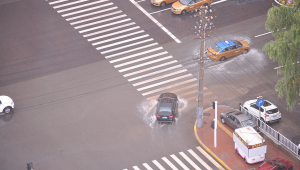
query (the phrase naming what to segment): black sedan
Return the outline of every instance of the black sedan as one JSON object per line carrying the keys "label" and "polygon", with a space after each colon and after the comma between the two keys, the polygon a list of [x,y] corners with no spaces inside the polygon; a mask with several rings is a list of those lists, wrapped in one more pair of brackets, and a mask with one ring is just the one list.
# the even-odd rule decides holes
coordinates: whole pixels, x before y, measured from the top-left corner
{"label": "black sedan", "polygon": [[175,117],[178,112],[178,99],[176,94],[172,93],[162,93],[157,100],[158,102],[156,113],[156,118],[158,123],[163,122],[173,122],[175,121]]}

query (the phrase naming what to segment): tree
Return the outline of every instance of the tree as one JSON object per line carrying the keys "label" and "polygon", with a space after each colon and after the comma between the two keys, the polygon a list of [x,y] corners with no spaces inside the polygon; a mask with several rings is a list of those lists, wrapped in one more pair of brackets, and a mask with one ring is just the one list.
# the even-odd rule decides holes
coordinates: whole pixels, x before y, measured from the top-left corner
{"label": "tree", "polygon": [[271,31],[275,39],[264,45],[262,50],[267,53],[270,59],[277,61],[280,67],[277,71],[278,76],[283,74],[281,79],[277,83],[275,87],[275,91],[278,92],[278,97],[282,98],[285,94],[286,96],[287,109],[291,111],[299,99],[300,79],[300,40],[300,1],[294,6],[287,6],[289,7],[282,6],[278,7],[274,6],[268,10],[267,19],[265,26],[267,30]]}

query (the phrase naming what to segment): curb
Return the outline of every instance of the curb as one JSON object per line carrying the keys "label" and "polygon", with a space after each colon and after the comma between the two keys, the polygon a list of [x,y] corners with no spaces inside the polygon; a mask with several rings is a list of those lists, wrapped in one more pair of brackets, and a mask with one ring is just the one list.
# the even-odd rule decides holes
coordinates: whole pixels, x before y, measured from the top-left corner
{"label": "curb", "polygon": [[[222,165],[225,169],[230,170],[232,170],[220,159],[208,148],[204,145],[200,139],[197,134],[197,126],[196,128],[197,119],[194,126],[194,133],[196,138],[198,142],[201,146],[201,147],[207,151],[210,155]],[[203,111],[203,112],[208,109],[210,108],[208,108]]]}

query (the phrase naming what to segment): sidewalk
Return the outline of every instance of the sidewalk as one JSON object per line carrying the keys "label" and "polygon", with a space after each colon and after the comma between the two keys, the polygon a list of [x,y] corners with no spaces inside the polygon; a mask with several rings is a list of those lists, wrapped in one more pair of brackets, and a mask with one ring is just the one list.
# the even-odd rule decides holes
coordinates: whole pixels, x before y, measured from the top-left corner
{"label": "sidewalk", "polygon": [[[210,122],[214,120],[215,114],[215,110],[211,108],[205,109],[204,112],[203,119],[204,123],[203,124],[203,128],[199,129],[196,127],[196,123],[194,129],[196,138],[202,147],[214,157],[221,164],[227,169],[238,170],[255,170],[258,166],[262,164],[262,163],[253,164],[253,165],[246,164],[240,155],[236,154],[234,147],[234,144],[232,136],[234,130],[227,125],[221,123],[220,119],[220,115],[222,112],[233,108],[226,106],[221,105],[217,109],[218,113],[217,142],[217,148],[214,147],[214,130],[210,126]],[[280,150],[273,145],[270,141],[266,139],[267,147],[266,160],[271,160],[275,158],[281,158],[285,159],[289,161],[293,164],[295,170],[300,170],[300,165],[293,160]],[[262,137],[264,137],[264,133],[260,133]]]}

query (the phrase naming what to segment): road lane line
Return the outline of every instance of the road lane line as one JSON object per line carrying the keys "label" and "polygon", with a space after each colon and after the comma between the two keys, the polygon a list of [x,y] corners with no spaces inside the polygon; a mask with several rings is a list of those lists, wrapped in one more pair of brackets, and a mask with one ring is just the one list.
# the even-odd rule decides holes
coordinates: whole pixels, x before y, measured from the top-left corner
{"label": "road lane line", "polygon": [[67,6],[79,3],[81,3],[89,0],[79,0],[77,1],[76,1],[69,3],[64,4],[52,7],[55,9]]}
{"label": "road lane line", "polygon": [[95,2],[84,4],[85,5],[81,5],[69,8],[57,11],[59,13],[68,11],[80,8],[92,5],[100,3],[107,1],[109,0],[100,0]]}
{"label": "road lane line", "polygon": [[111,26],[117,24],[129,21],[132,19],[129,18],[127,19],[126,19],[114,22],[99,26],[83,30],[79,31],[79,33],[83,33],[94,30],[99,29],[105,27]]}
{"label": "road lane line", "polygon": [[185,170],[189,170],[189,168],[180,160],[173,154],[171,155],[170,156],[184,169]]}
{"label": "road lane line", "polygon": [[67,1],[69,0],[59,0],[57,1],[49,2],[50,6],[51,5],[63,2]]}
{"label": "road lane line", "polygon": [[142,2],[147,0],[139,0],[141,1],[136,1],[137,3]]}
{"label": "road lane line", "polygon": [[154,160],[152,161],[159,169],[160,170],[166,170],[158,161]]}
{"label": "road lane line", "polygon": [[81,13],[88,11],[93,10],[104,7],[111,5],[113,5],[113,3],[109,3],[107,4],[101,5],[94,7],[89,8],[82,10],[80,10],[78,11],[65,14],[62,15],[62,17],[64,17],[76,14]]}
{"label": "road lane line", "polygon": [[161,47],[157,47],[159,48],[156,48],[149,50],[138,53],[124,57],[117,59],[109,61],[111,63],[113,63],[128,59],[136,57],[142,55],[156,51],[164,49]]}
{"label": "road lane line", "polygon": [[225,170],[222,166],[218,165],[220,164],[218,163],[208,154],[200,147],[196,147],[206,158],[210,161],[220,170]]}
{"label": "road lane line", "polygon": [[145,57],[134,60],[120,64],[113,66],[116,68],[124,66],[138,62],[152,58],[153,58],[169,53],[165,51],[164,52],[158,53]]}
{"label": "road lane line", "polygon": [[150,13],[148,14],[152,14],[151,15],[155,13],[161,12],[166,10],[170,10],[172,8],[168,8],[158,11]]}
{"label": "road lane line", "polygon": [[139,9],[147,16],[162,29],[172,38],[178,43],[181,43],[181,41],[177,38],[167,29],[152,16],[144,9],[136,2],[133,0],[129,0]]}
{"label": "road lane line", "polygon": [[143,78],[147,77],[161,73],[172,70],[177,68],[181,68],[182,67],[181,63],[180,65],[178,65],[164,69],[156,71],[146,74],[136,77],[129,79],[128,80],[129,82],[137,80]]}
{"label": "road lane line", "polygon": [[67,18],[66,21],[70,21],[76,19],[82,18],[83,17],[87,17],[88,16],[97,14],[109,11],[115,9],[119,8],[117,7],[114,7],[110,8],[98,11],[85,14],[70,18]]}
{"label": "road lane line", "polygon": [[145,86],[141,88],[137,89],[137,91],[141,91],[144,90],[158,86],[168,83],[178,80],[185,78],[190,77],[193,75],[191,74],[188,74],[174,78],[163,81],[158,83],[147,86]]}
{"label": "road lane line", "polygon": [[185,153],[181,152],[178,153],[188,162],[196,169],[194,170],[200,170],[202,169],[198,167]]}
{"label": "road lane line", "polygon": [[259,34],[261,35],[256,35],[255,38],[265,35],[272,33],[273,32],[266,32],[268,33]]}
{"label": "road lane line", "polygon": [[130,67],[120,70],[118,71],[121,72],[122,72],[134,69],[148,65],[158,62],[173,58],[172,56],[168,56],[168,57],[161,58],[156,60],[152,60],[151,62],[143,63],[139,65],[137,65]]}
{"label": "road lane line", "polygon": [[[93,46],[105,43],[116,40],[121,39],[126,37],[130,37],[130,36],[142,33],[144,33],[144,30],[140,30],[142,31],[133,32],[128,34],[123,34],[120,36],[119,36],[112,38],[101,41],[99,41],[91,44],[93,45]],[[129,41],[130,39],[128,39],[124,41],[130,42]],[[103,36],[105,37],[107,35],[109,35],[107,34],[105,35]],[[135,40],[130,40],[133,41]]]}
{"label": "road lane line", "polygon": [[[144,96],[154,93],[168,89],[178,86],[188,83],[195,81],[197,81],[197,80],[196,78],[192,78],[194,79],[190,79],[185,81],[179,82],[181,83],[174,84],[164,87],[150,91],[146,92],[147,93],[142,93],[143,97]],[[148,98],[147,99],[148,101]]]}
{"label": "road lane line", "polygon": [[136,170],[140,170],[137,166],[133,166],[133,169]]}
{"label": "road lane line", "polygon": [[99,31],[88,34],[83,35],[83,37],[87,37],[103,33],[111,31],[125,27],[137,24],[134,22],[130,22],[132,23],[125,24],[118,26],[114,27]]}
{"label": "road lane line", "polygon": [[109,21],[114,20],[128,16],[126,14],[122,14],[124,15],[120,15],[115,17],[110,17],[107,19],[102,20],[86,24],[75,27],[73,28],[78,29],[86,27],[93,25],[99,24],[102,23]]}
{"label": "road lane line", "polygon": [[[134,43],[124,46],[120,47],[105,51],[101,52],[101,54],[104,54],[119,50],[125,48],[137,45],[151,41],[153,41],[152,37],[151,39],[149,39],[142,41]],[[96,49],[98,50],[97,47]]]}
{"label": "road lane line", "polygon": [[178,170],[176,166],[169,161],[166,157],[163,157],[162,160],[164,160],[172,169],[173,170]]}
{"label": "road lane line", "polygon": [[[139,50],[150,47],[157,45],[159,44],[157,43],[153,43],[151,44],[150,44],[143,46],[132,49],[118,53],[110,55],[105,57],[106,59],[114,57],[128,53]],[[100,53],[102,54],[101,51]]]}
{"label": "road lane line", "polygon": [[201,159],[193,150],[189,149],[188,152],[197,160],[208,170],[214,170],[207,164],[206,163],[206,162]]}
{"label": "road lane line", "polygon": [[[122,29],[124,30],[114,32],[109,34],[107,34],[100,36],[89,39],[88,40],[88,41],[92,41],[108,37],[114,35],[115,35],[126,32],[130,31],[141,28],[138,26],[134,27],[133,27],[126,29]],[[142,31],[144,32],[143,29]]]}
{"label": "road lane line", "polygon": [[102,18],[105,17],[113,15],[120,13],[122,13],[122,11],[118,10],[120,11],[117,11],[113,12],[98,16],[82,20],[70,23],[70,25],[73,25],[89,21]]}
{"label": "road lane line", "polygon": [[176,63],[179,61],[176,60],[174,60],[172,61],[158,65],[151,67],[141,70],[130,73],[123,75],[125,77],[131,76],[137,74],[147,71],[155,69],[161,67]]}
{"label": "road lane line", "polygon": [[211,5],[215,5],[216,4],[227,1],[228,0],[222,0],[215,2],[211,3]]}
{"label": "road lane line", "polygon": [[131,85],[136,86],[137,86],[147,83],[158,80],[164,78],[178,74],[188,71],[186,69],[182,69],[184,70],[181,70],[167,74],[160,76],[150,79],[148,79],[144,81],[133,84]]}
{"label": "road lane line", "polygon": [[148,170],[154,170],[146,163],[144,163],[143,166]]}

